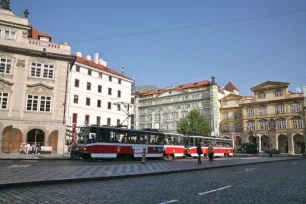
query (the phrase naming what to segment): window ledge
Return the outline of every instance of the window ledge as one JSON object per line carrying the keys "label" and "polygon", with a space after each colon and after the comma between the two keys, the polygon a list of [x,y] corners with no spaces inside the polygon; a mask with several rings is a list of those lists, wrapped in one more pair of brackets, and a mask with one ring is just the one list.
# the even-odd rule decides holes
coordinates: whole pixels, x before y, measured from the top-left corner
{"label": "window ledge", "polygon": [[0,109],[0,112],[9,112],[9,110],[7,109]]}
{"label": "window ledge", "polygon": [[27,78],[31,80],[41,80],[55,82],[55,81],[54,77],[53,79],[45,78],[36,77],[28,76]]}
{"label": "window ledge", "polygon": [[29,113],[33,114],[31,113],[36,114],[43,114],[52,115],[52,112],[48,112],[36,111],[26,111],[28,110],[24,111],[24,113]]}

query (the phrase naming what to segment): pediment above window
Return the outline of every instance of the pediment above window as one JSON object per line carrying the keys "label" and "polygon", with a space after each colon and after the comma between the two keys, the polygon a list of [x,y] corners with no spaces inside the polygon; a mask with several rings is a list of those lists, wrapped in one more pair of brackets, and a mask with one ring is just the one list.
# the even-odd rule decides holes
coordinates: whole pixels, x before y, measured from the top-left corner
{"label": "pediment above window", "polygon": [[4,84],[12,86],[10,85],[14,85],[15,84],[9,81],[7,81],[5,80],[0,78],[0,82],[4,83]]}
{"label": "pediment above window", "polygon": [[55,88],[42,83],[37,83],[35,84],[29,84],[26,86],[30,88],[33,87],[42,87],[52,90]]}

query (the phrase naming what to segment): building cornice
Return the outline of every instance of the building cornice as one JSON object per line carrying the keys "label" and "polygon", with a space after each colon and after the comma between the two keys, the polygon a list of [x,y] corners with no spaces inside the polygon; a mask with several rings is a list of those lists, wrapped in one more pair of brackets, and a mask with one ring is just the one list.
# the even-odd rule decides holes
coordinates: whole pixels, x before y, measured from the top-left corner
{"label": "building cornice", "polygon": [[282,99],[275,100],[263,101],[256,102],[246,103],[240,103],[241,106],[248,106],[259,105],[264,104],[279,103],[293,101],[299,100],[303,100],[304,98],[303,96],[299,96],[299,97],[290,98]]}
{"label": "building cornice", "polygon": [[21,24],[16,23],[8,21],[0,20],[0,23],[6,25],[16,27],[18,28],[31,29],[31,27],[27,25]]}

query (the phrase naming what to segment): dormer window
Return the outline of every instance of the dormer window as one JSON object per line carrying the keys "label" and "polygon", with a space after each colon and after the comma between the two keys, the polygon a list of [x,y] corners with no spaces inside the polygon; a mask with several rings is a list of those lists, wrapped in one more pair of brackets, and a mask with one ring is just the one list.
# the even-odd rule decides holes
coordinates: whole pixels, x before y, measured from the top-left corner
{"label": "dormer window", "polygon": [[0,38],[2,35],[4,39],[11,40],[16,40],[16,31],[8,30],[1,30],[0,28]]}
{"label": "dormer window", "polygon": [[50,42],[50,38],[46,37],[39,37],[39,40],[42,41],[46,42]]}
{"label": "dormer window", "polygon": [[284,96],[283,95],[283,90],[277,90],[274,92],[276,97]]}
{"label": "dormer window", "polygon": [[258,93],[258,98],[262,99],[266,97],[265,92],[262,92]]}

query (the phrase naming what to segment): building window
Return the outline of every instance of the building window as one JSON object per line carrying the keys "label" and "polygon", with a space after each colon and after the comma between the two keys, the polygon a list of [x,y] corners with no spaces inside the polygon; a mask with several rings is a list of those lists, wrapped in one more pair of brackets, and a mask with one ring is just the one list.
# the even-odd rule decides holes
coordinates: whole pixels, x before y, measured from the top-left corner
{"label": "building window", "polygon": [[276,120],[276,129],[286,129],[286,120]]}
{"label": "building window", "polygon": [[294,119],[296,120],[292,120],[292,127],[296,129],[300,129],[303,128],[303,120],[299,119]]}
{"label": "building window", "polygon": [[50,38],[46,37],[39,37],[39,40],[42,41],[46,42],[50,42]]}
{"label": "building window", "polygon": [[107,125],[110,126],[111,126],[111,118],[107,118]]}
{"label": "building window", "polygon": [[121,107],[120,104],[117,104],[117,111],[121,111]]}
{"label": "building window", "polygon": [[254,116],[255,115],[254,110],[254,108],[250,108],[248,109],[247,110],[247,116]]}
{"label": "building window", "polygon": [[87,82],[87,90],[91,90],[91,83],[89,82]]}
{"label": "building window", "polygon": [[250,131],[255,130],[256,129],[255,122],[248,122],[247,125],[247,130]]}
{"label": "building window", "polygon": [[269,122],[267,121],[261,121],[259,122],[260,128],[260,130],[269,130]]}
{"label": "building window", "polygon": [[242,125],[239,123],[235,123],[235,132],[241,132],[242,130]]}
{"label": "building window", "polygon": [[13,61],[11,59],[7,58],[0,57],[0,73],[7,74],[9,74],[11,72],[12,66]]}
{"label": "building window", "polygon": [[118,79],[118,84],[121,84],[121,79]]}
{"label": "building window", "polygon": [[259,107],[259,115],[267,115],[267,108],[265,107]]}
{"label": "building window", "polygon": [[86,100],[86,105],[89,106],[90,106],[90,98],[87,97]]}
{"label": "building window", "polygon": [[4,38],[10,40],[16,40],[16,31],[6,30],[4,30]]}
{"label": "building window", "polygon": [[112,76],[109,76],[109,81],[112,81]]}
{"label": "building window", "polygon": [[258,98],[262,99],[266,97],[265,92],[262,92],[258,93]]}
{"label": "building window", "polygon": [[112,95],[112,88],[108,88],[108,95]]}
{"label": "building window", "polygon": [[241,111],[236,111],[234,114],[235,119],[240,119],[241,117]]}
{"label": "building window", "polygon": [[285,109],[284,105],[278,105],[277,107],[276,105],[275,112],[276,114],[280,114],[285,113]]}
{"label": "building window", "polygon": [[97,116],[97,120],[96,124],[100,126],[101,121],[101,117],[99,116]]}
{"label": "building window", "polygon": [[97,107],[100,108],[101,108],[101,100],[97,100]]}
{"label": "building window", "polygon": [[31,76],[33,77],[37,77],[44,78],[53,79],[54,75],[54,66],[52,65],[37,63],[31,63]]}
{"label": "building window", "polygon": [[27,95],[27,111],[32,111],[47,112],[51,112],[51,97],[47,96]]}
{"label": "building window", "polygon": [[72,122],[72,123],[77,124],[78,113],[77,115],[77,113],[73,113]]}
{"label": "building window", "polygon": [[118,90],[118,95],[117,93],[118,98],[121,98],[121,92],[122,91]]}
{"label": "building window", "polygon": [[223,120],[227,120],[228,118],[228,113],[224,113],[226,114],[223,114]]}
{"label": "building window", "polygon": [[276,97],[284,96],[283,95],[283,90],[276,90],[274,93]]}
{"label": "building window", "polygon": [[111,110],[111,106],[112,106],[111,102],[108,102],[108,109]]}
{"label": "building window", "polygon": [[0,92],[0,109],[8,109],[8,93]]}
{"label": "building window", "polygon": [[88,75],[92,75],[92,70],[88,69]]}
{"label": "building window", "polygon": [[76,66],[76,72],[80,72],[80,66]]}
{"label": "building window", "polygon": [[74,95],[74,100],[72,101],[76,104],[78,104],[79,96],[78,95]]}
{"label": "building window", "polygon": [[102,93],[102,86],[100,85],[98,85],[98,93]]}
{"label": "building window", "polygon": [[298,112],[301,112],[301,105],[299,104],[292,104],[291,107],[291,112],[296,112],[294,113]]}
{"label": "building window", "polygon": [[85,124],[89,124],[90,120],[90,116],[89,115],[85,115]]}
{"label": "building window", "polygon": [[99,73],[99,78],[102,79],[102,73]]}
{"label": "building window", "polygon": [[75,85],[75,87],[79,87],[79,79],[75,79],[74,87]]}
{"label": "building window", "polygon": [[120,126],[121,125],[120,120],[121,119],[117,119],[117,126]]}

